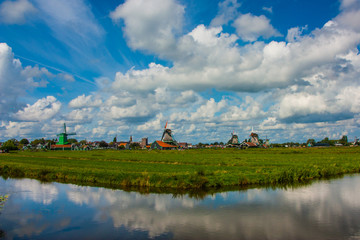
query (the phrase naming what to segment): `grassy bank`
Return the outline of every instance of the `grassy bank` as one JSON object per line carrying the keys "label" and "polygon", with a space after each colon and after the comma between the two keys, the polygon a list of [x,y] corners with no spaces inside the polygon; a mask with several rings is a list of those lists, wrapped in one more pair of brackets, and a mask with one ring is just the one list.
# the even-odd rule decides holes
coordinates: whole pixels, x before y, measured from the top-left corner
{"label": "grassy bank", "polygon": [[36,152],[16,152],[0,155],[0,175],[7,177],[26,177],[49,181],[67,182],[88,185],[106,185],[123,188],[132,186],[139,187],[167,187],[181,189],[192,189],[210,187],[239,186],[300,183],[315,179],[327,178],[348,173],[360,173],[360,148],[356,148],[290,149],[250,149],[246,150],[230,149],[206,149],[179,151],[149,151],[145,150],[133,151],[124,151],[102,150],[83,152],[68,151]]}

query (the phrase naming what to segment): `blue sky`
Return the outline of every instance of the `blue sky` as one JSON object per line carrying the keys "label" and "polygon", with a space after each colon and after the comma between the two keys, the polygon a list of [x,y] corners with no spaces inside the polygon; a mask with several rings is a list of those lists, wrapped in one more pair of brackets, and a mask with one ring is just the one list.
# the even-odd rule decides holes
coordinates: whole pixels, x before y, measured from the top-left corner
{"label": "blue sky", "polygon": [[12,138],[55,138],[65,121],[70,131],[76,131],[78,139],[111,141],[116,135],[119,140],[127,140],[131,134],[136,141],[146,136],[152,141],[160,138],[167,120],[178,141],[197,142],[228,141],[233,131],[242,139],[247,139],[252,128],[263,138],[268,137],[272,142],[305,141],[309,138],[320,140],[326,137],[337,139],[346,134],[350,140],[360,135],[360,58],[359,54],[360,34],[360,0],[329,1],[325,0],[310,1],[288,0],[238,1],[234,0],[216,1],[156,0],[98,1],[75,0],[7,0],[0,3],[0,141]]}

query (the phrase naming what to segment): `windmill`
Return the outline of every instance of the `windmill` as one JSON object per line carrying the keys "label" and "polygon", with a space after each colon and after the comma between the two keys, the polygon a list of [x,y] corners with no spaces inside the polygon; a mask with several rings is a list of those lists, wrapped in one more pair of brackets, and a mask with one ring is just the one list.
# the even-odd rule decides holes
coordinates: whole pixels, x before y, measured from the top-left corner
{"label": "windmill", "polygon": [[253,126],[252,129],[250,136],[251,138],[251,142],[257,145],[257,146],[260,145],[258,137],[258,134],[254,133],[253,130]]}
{"label": "windmill", "polygon": [[60,145],[64,145],[68,144],[68,141],[67,136],[72,135],[76,135],[76,133],[67,133],[66,130],[66,125],[64,122],[64,132],[56,135],[60,138],[59,139],[58,143],[55,144]]}
{"label": "windmill", "polygon": [[176,140],[173,139],[175,138],[173,138],[171,129],[167,129],[167,126],[168,122],[166,122],[166,125],[165,125],[163,134],[161,140],[162,141],[169,144],[173,145],[177,145],[177,144]]}
{"label": "windmill", "polygon": [[237,135],[234,134],[234,132],[231,134],[231,138],[228,142],[228,144],[235,145],[239,145],[240,143]]}

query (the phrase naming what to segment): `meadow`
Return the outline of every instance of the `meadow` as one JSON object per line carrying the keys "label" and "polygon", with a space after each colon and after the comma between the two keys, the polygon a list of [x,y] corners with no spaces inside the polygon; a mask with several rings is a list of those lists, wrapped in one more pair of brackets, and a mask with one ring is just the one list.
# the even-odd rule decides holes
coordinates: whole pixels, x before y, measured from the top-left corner
{"label": "meadow", "polygon": [[256,149],[241,150],[237,149],[197,149],[180,151],[176,150],[163,151],[157,150],[104,150],[82,151],[52,151],[42,152],[22,151],[0,154],[0,175],[4,177],[22,177],[33,178],[45,181],[52,181],[73,183],[83,185],[109,186],[115,188],[127,188],[131,187],[152,188],[197,189],[260,185],[284,185],[309,182],[314,179],[320,179],[341,176],[345,174],[360,172],[360,147],[332,147],[330,148],[308,148],[294,149],[290,148]]}

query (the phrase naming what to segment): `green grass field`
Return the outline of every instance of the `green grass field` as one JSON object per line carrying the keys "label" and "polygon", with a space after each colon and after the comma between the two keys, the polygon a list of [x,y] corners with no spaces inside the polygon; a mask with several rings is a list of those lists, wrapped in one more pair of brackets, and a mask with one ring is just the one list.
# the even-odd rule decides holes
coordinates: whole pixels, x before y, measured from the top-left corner
{"label": "green grass field", "polygon": [[144,150],[132,151],[98,150],[85,152],[81,151],[56,151],[40,152],[20,151],[7,154],[0,154],[0,175],[7,177],[26,177],[49,181],[67,182],[85,185],[106,185],[117,188],[138,187],[151,187],[185,189],[194,189],[214,187],[261,185],[284,184],[293,184],[305,182],[310,180],[340,176],[344,174],[360,172],[360,147],[349,148],[334,148],[321,148],[287,149],[280,148],[270,149],[249,149],[245,150],[233,149],[206,149],[178,151],[174,150],[170,151]]}

